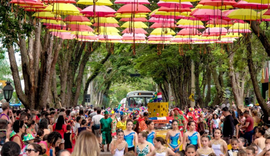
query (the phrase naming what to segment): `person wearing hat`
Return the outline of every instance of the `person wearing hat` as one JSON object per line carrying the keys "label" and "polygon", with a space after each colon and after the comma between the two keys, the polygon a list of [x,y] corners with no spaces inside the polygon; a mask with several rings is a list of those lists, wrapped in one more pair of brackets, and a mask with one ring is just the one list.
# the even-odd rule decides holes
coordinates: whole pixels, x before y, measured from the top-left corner
{"label": "person wearing hat", "polygon": [[103,117],[100,121],[100,131],[102,135],[102,147],[101,151],[104,152],[104,145],[107,144],[107,151],[111,151],[109,149],[109,144],[111,143],[112,139],[111,130],[112,130],[111,128],[112,120],[109,116],[109,115],[108,111],[105,111],[104,114],[104,119]]}

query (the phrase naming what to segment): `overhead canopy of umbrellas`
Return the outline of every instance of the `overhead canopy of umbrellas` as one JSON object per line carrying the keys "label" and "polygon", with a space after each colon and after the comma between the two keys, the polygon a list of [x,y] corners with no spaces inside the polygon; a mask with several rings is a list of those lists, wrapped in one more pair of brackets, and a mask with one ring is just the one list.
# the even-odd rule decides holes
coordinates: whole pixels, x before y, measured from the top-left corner
{"label": "overhead canopy of umbrellas", "polygon": [[[152,5],[148,0],[115,0],[114,4],[109,0],[80,0],[76,2],[75,0],[11,0],[10,3],[18,6],[29,12],[34,12],[33,17],[37,18],[54,36],[68,40],[74,39],[85,42],[100,42],[123,43],[137,43],[160,44],[198,44],[221,43],[232,43],[238,38],[242,36],[246,33],[251,33],[249,21],[258,21],[258,23],[265,21],[270,21],[270,12],[269,5],[270,1],[266,0],[241,0],[237,2],[233,0],[161,0],[156,4],[159,8],[151,11],[148,7]],[[118,5],[119,9],[115,10],[110,7],[114,5]],[[192,4],[196,2],[196,7]]]}

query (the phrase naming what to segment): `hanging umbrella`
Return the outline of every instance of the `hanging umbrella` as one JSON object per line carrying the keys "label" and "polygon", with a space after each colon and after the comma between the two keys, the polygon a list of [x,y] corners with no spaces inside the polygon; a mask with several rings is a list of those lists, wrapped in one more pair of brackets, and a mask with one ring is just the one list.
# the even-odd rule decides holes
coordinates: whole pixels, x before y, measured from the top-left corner
{"label": "hanging umbrella", "polygon": [[120,21],[124,21],[125,22],[129,21],[138,22],[145,22],[149,21],[145,18],[144,17],[140,18],[121,18]]}
{"label": "hanging umbrella", "polygon": [[183,8],[192,8],[193,7],[192,3],[188,2],[180,2],[182,3],[176,2],[168,2],[160,1],[156,4],[159,4],[157,5],[161,7],[176,8],[176,7],[180,8],[178,7]]}
{"label": "hanging umbrella", "polygon": [[236,4],[237,3],[233,0],[202,0],[198,3],[202,5],[215,6],[215,7],[222,6],[227,6]]}
{"label": "hanging umbrella", "polygon": [[129,13],[122,13],[124,14],[119,13],[115,13],[117,19],[118,18],[132,18],[130,17],[135,18],[143,18],[147,17],[147,13],[138,13],[134,15],[133,15]]}
{"label": "hanging umbrella", "polygon": [[[116,13],[116,11],[111,8],[107,6],[95,6],[95,12],[96,16],[100,17],[104,17],[108,15]],[[94,16],[94,6],[88,6],[88,7],[82,10],[81,13],[86,14],[90,16]]]}
{"label": "hanging umbrella", "polygon": [[[114,4],[109,0],[97,0],[95,4],[96,5],[101,6],[103,5],[110,6]],[[78,4],[85,5],[94,5],[94,4],[93,0],[80,0],[76,3]]]}
{"label": "hanging umbrella", "polygon": [[201,31],[200,33],[197,29],[194,29],[186,28],[181,30],[176,34],[179,35],[186,36],[197,35],[201,35]]}
{"label": "hanging umbrella", "polygon": [[[111,17],[97,17],[99,18],[94,18],[94,21],[100,23],[113,23],[117,24],[118,22],[115,18]],[[93,23],[93,20],[92,21]]]}
{"label": "hanging umbrella", "polygon": [[102,27],[100,26],[105,27],[119,27],[119,25],[115,23],[95,23],[91,26],[98,27]]}
{"label": "hanging umbrella", "polygon": [[232,19],[248,20],[257,20],[261,18],[259,17],[257,12],[251,9],[237,9],[233,11],[226,17],[228,17]]}
{"label": "hanging umbrella", "polygon": [[194,17],[198,18],[203,21],[207,21],[213,18],[220,18],[222,13],[221,10],[217,9],[211,10],[213,9],[197,9],[193,11],[193,13],[192,11],[190,15],[194,16]]}
{"label": "hanging umbrella", "polygon": [[226,9],[224,10],[235,8],[231,5],[220,6],[216,6],[204,5],[199,4],[194,8],[201,9],[218,9],[223,10]]}
{"label": "hanging umbrella", "polygon": [[167,18],[159,18],[151,17],[149,20],[149,22],[158,23],[164,23],[162,24],[169,23],[175,23],[175,20],[170,18],[165,19]]}
{"label": "hanging umbrella", "polygon": [[260,15],[262,19],[262,21],[270,21],[270,15],[264,15],[267,10],[263,10],[263,11],[257,13]]}
{"label": "hanging umbrella", "polygon": [[103,34],[104,32],[104,34],[109,33],[114,33],[118,34],[118,32],[120,32],[117,28],[113,27],[101,27],[103,26],[99,27],[98,32],[99,34]]}
{"label": "hanging umbrella", "polygon": [[[183,2],[195,2],[200,0],[181,0],[181,4]],[[178,2],[179,4],[179,0],[162,0],[165,2]]]}
{"label": "hanging umbrella", "polygon": [[56,15],[50,12],[37,12],[32,15],[32,16],[37,18],[44,19],[49,19],[58,20],[62,20],[60,15]]}
{"label": "hanging umbrella", "polygon": [[233,21],[229,21],[220,19],[212,19],[206,23],[207,25],[207,27],[228,27],[233,25],[234,24]]}
{"label": "hanging umbrella", "polygon": [[249,3],[246,1],[242,0],[240,1],[235,4],[234,3],[234,7],[248,9],[268,9],[269,7],[269,5],[267,4],[261,4],[260,2],[258,3]]}
{"label": "hanging umbrella", "polygon": [[155,23],[149,28],[174,28],[177,26],[173,23]]}
{"label": "hanging umbrella", "polygon": [[54,20],[42,19],[40,22],[44,24],[42,25],[51,26],[49,25],[53,26],[58,25],[65,26],[66,25],[63,21],[59,20]]}
{"label": "hanging umbrella", "polygon": [[151,12],[146,6],[139,4],[127,4],[123,6],[117,10],[117,13],[146,13]]}
{"label": "hanging umbrella", "polygon": [[205,28],[203,23],[201,21],[197,20],[192,20],[182,19],[178,21],[177,24],[178,26],[176,27],[185,28],[196,28],[201,29]]}
{"label": "hanging umbrella", "polygon": [[43,2],[47,4],[54,3],[76,3],[76,1],[74,0],[42,0]]}
{"label": "hanging umbrella", "polygon": [[81,15],[79,16],[74,16],[70,15],[66,17],[63,21],[70,22],[90,22],[90,20],[88,18]]}
{"label": "hanging umbrella", "polygon": [[43,10],[49,11],[47,12],[52,12],[56,14],[65,15],[79,15],[80,13],[80,12],[77,7],[72,4],[59,3],[55,3],[51,5],[49,5]]}
{"label": "hanging umbrella", "polygon": [[191,9],[189,8],[181,8],[177,7],[173,8],[165,7],[161,7],[157,10],[159,11],[172,12],[191,12]]}
{"label": "hanging umbrella", "polygon": [[126,0],[115,0],[115,2],[113,3],[118,4],[149,4],[151,3],[147,0],[138,0],[134,1]]}
{"label": "hanging umbrella", "polygon": [[136,28],[132,31],[131,32],[129,28],[126,28],[126,29],[121,32],[124,33],[133,33],[134,32],[136,34],[147,34],[147,33],[144,29],[140,28]]}
{"label": "hanging umbrella", "polygon": [[202,35],[203,36],[219,36],[226,35],[227,31],[227,29],[223,28],[209,28],[205,29],[205,30]]}
{"label": "hanging umbrella", "polygon": [[157,28],[153,30],[150,34],[151,35],[175,35],[175,33],[172,29],[168,28]]}
{"label": "hanging umbrella", "polygon": [[67,28],[68,30],[73,31],[88,31],[93,32],[94,31],[90,26],[84,25],[69,24],[68,23]]}
{"label": "hanging umbrella", "polygon": [[23,5],[39,5],[43,6],[44,4],[39,0],[12,0],[8,3],[14,4]]}
{"label": "hanging umbrella", "polygon": [[120,27],[125,28],[132,28],[130,27],[135,28],[147,28],[149,27],[142,22],[126,22]]}

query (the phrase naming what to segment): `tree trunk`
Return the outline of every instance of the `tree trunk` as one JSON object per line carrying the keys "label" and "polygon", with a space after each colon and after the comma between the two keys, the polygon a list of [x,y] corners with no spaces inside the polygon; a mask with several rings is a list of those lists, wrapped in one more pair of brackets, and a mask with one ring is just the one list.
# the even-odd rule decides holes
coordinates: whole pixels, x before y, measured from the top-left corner
{"label": "tree trunk", "polygon": [[254,91],[259,104],[262,109],[262,110],[264,114],[264,119],[263,117],[264,122],[268,122],[269,121],[268,119],[270,115],[270,110],[267,105],[264,99],[261,94],[258,83],[260,83],[257,79],[257,75],[255,71],[254,65],[252,57],[252,48],[250,38],[251,38],[251,34],[246,34],[244,38],[245,39],[245,43],[247,51],[247,59],[249,71],[253,86]]}

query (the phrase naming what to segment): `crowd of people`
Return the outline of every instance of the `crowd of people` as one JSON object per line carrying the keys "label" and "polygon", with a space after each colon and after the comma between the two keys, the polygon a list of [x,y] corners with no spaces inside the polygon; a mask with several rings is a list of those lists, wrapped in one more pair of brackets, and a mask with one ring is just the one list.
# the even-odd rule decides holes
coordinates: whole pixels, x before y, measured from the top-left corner
{"label": "crowd of people", "polygon": [[41,156],[98,156],[103,152],[108,152],[115,156],[208,156],[270,156],[270,124],[261,120],[262,113],[259,107],[251,105],[241,110],[233,105],[226,105],[203,108],[196,107],[192,108],[187,107],[183,110],[176,108],[170,109],[169,115],[166,119],[167,125],[166,135],[162,136],[156,128],[155,120],[151,120],[146,108],[137,110],[132,112],[116,109],[107,109],[87,107],[61,108],[62,109],[46,108],[39,110],[17,109],[11,109],[8,103],[3,103],[0,118],[0,134],[1,156]]}

